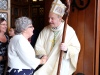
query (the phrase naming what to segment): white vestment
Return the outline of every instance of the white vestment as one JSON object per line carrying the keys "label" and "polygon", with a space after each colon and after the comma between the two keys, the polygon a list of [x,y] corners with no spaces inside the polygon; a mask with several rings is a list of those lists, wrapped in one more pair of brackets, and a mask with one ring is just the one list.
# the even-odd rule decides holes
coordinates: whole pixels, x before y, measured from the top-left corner
{"label": "white vestment", "polygon": [[[62,36],[64,24],[64,23],[63,21],[57,29],[53,29],[49,26],[46,26],[40,33],[35,46],[36,55],[47,55],[48,57],[48,59],[46,63],[33,74],[36,75],[57,75],[58,63],[58,61],[60,53],[60,48],[59,48],[62,41]],[[73,72],[75,72],[77,65],[78,57],[80,50],[80,44],[77,37],[75,32],[72,27],[71,27],[68,25],[67,24],[66,37],[65,42],[68,49],[66,54],[65,52],[63,55],[62,63],[61,64],[60,75],[72,75]],[[55,38],[55,44],[56,45],[52,46],[54,36],[54,32],[58,32]]]}

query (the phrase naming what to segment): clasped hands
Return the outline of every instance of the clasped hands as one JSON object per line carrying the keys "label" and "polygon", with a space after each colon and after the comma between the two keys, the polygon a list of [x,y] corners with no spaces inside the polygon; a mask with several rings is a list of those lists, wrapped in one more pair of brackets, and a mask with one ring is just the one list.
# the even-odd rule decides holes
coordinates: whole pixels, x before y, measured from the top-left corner
{"label": "clasped hands", "polygon": [[46,63],[48,58],[47,55],[44,55],[41,57],[40,64],[45,64]]}
{"label": "clasped hands", "polygon": [[[60,50],[63,50],[65,53],[67,51],[67,47],[65,43],[61,43],[60,46]],[[41,62],[39,63],[44,64],[46,63],[48,58],[47,55],[43,55],[45,56],[42,56],[41,61]]]}

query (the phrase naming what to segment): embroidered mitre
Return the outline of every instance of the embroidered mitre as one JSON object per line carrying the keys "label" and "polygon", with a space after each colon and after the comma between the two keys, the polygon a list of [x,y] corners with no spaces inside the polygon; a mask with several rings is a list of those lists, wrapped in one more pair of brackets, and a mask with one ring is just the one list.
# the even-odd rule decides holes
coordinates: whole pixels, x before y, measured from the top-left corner
{"label": "embroidered mitre", "polygon": [[54,0],[52,3],[51,7],[50,12],[52,12],[63,17],[63,16],[65,12],[66,6],[59,0]]}

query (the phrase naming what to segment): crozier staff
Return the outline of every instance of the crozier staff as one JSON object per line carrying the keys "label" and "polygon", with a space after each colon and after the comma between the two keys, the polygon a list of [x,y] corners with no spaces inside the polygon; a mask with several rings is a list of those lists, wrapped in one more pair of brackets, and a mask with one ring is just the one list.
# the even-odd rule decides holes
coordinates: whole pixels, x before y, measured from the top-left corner
{"label": "crozier staff", "polygon": [[[70,10],[70,5],[71,1],[69,0],[61,0],[67,7],[65,13],[65,21],[64,26],[62,39],[62,43],[64,43],[65,42],[66,32],[68,19],[69,14]],[[62,50],[61,49],[60,53],[58,66],[57,75],[60,75],[61,64],[64,51]],[[67,54],[67,51],[66,52]]]}

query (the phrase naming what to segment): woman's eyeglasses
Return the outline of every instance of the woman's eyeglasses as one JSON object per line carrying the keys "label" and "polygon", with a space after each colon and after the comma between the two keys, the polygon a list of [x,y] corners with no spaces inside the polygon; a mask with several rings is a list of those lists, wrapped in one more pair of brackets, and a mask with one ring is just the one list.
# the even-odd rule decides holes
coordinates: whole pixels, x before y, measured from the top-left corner
{"label": "woman's eyeglasses", "polygon": [[35,28],[32,26],[28,26],[28,28]]}

